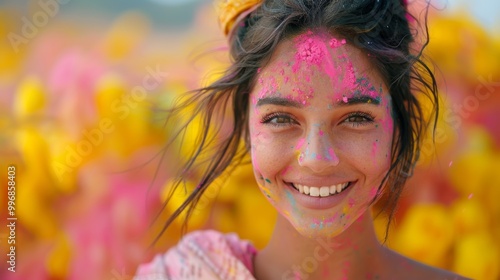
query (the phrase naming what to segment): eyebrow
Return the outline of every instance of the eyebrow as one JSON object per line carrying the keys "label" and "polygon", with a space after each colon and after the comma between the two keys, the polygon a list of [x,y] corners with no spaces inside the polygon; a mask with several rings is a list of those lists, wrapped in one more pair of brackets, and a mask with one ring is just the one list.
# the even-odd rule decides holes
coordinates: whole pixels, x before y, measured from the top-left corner
{"label": "eyebrow", "polygon": [[265,105],[273,105],[289,107],[291,107],[300,108],[304,106],[300,102],[281,97],[265,97],[259,99],[256,105],[258,107]]}
{"label": "eyebrow", "polygon": [[[265,97],[259,99],[256,105],[258,107],[265,105],[272,105],[288,107],[301,108],[305,105],[297,101],[286,98],[280,97]],[[380,98],[378,97],[376,98],[371,96],[365,95],[357,95],[352,97],[348,97],[346,102],[342,99],[338,100],[334,105],[341,106],[346,106],[360,104],[367,104],[380,105]]]}
{"label": "eyebrow", "polygon": [[[357,96],[349,97],[345,97],[341,99],[336,102],[336,105],[341,106],[351,105],[362,104],[367,104],[380,105],[380,97],[374,97],[367,95],[355,95]],[[346,98],[347,102],[344,101],[344,98]]]}

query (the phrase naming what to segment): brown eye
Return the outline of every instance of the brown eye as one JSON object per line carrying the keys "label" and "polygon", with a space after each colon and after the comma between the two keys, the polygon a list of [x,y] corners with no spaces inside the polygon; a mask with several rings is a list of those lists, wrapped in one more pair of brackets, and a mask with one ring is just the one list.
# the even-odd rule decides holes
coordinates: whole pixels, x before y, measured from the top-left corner
{"label": "brown eye", "polygon": [[271,119],[271,122],[276,123],[291,123],[291,119],[289,117],[277,116],[279,117],[275,117],[272,121]]}
{"label": "brown eye", "polygon": [[277,113],[273,114],[271,114],[263,118],[262,123],[277,126],[285,126],[295,124],[297,123],[292,117],[287,114]]}
{"label": "brown eye", "polygon": [[369,114],[362,112],[356,112],[351,114],[343,121],[346,123],[354,127],[356,127],[362,125],[366,125],[374,122],[374,117]]}
{"label": "brown eye", "polygon": [[368,120],[365,117],[361,116],[352,116],[348,118],[347,118],[346,122],[362,122]]}

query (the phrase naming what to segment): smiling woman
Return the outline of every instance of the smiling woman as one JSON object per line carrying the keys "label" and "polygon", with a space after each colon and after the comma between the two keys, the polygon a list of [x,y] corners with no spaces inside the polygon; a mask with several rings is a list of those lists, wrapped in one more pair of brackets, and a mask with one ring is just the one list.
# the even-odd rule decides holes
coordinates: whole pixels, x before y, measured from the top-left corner
{"label": "smiling woman", "polygon": [[[194,113],[202,117],[204,126],[198,147],[182,168],[175,189],[190,175],[197,164],[205,168],[197,186],[178,210],[167,220],[164,229],[186,209],[190,214],[210,184],[242,161],[245,155],[250,154],[256,179],[263,194],[279,213],[272,238],[264,249],[258,252],[249,242],[239,240],[237,236],[210,231],[201,231],[189,234],[174,248],[139,268],[136,279],[150,279],[151,275],[172,279],[464,279],[451,273],[423,265],[399,255],[380,244],[376,239],[370,208],[382,196],[386,197],[386,207],[392,215],[399,196],[416,162],[421,139],[431,119],[422,112],[418,95],[427,96],[437,109],[437,91],[433,74],[420,58],[422,48],[410,49],[413,38],[408,21],[417,22],[406,11],[405,3],[397,0],[356,1],[296,0],[236,1],[226,0],[220,4],[222,30],[228,35],[233,62],[223,77],[209,86],[192,93],[170,112],[174,115],[195,104]],[[233,128],[229,133],[221,129],[216,115],[223,115],[230,119]],[[223,139],[221,146],[213,147],[210,140],[213,135]],[[207,160],[207,150],[215,151]]]}
{"label": "smiling woman", "polygon": [[[281,42],[270,61],[261,71],[257,82],[250,95],[249,125],[252,160],[256,177],[262,190],[277,209],[301,234],[308,237],[336,236],[366,212],[378,192],[378,188],[390,167],[391,144],[393,129],[390,96],[384,82],[370,64],[366,55],[351,45],[330,46],[332,41],[343,41],[323,30],[309,31]],[[315,54],[304,58],[303,54],[313,53],[312,49],[318,50]],[[373,85],[378,84],[379,90]]]}

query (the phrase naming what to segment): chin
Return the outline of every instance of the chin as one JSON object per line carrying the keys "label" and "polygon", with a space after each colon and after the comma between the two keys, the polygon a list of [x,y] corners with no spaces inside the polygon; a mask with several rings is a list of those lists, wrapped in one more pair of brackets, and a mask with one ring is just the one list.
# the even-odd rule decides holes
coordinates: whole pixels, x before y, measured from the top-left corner
{"label": "chin", "polygon": [[346,228],[340,227],[331,227],[333,228],[315,229],[310,229],[296,228],[297,232],[301,235],[307,238],[313,239],[332,238],[336,237],[340,235],[344,232]]}

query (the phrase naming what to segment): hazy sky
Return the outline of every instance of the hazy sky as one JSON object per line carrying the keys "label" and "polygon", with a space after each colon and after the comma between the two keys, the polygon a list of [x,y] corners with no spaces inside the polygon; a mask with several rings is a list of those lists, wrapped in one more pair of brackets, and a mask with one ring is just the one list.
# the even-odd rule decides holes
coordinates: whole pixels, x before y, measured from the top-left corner
{"label": "hazy sky", "polygon": [[[118,15],[125,11],[133,9],[141,11],[148,15],[154,24],[162,28],[181,28],[187,26],[192,19],[198,6],[204,3],[209,4],[213,4],[215,0],[151,0],[147,1],[127,0],[71,0],[60,7],[65,15],[68,11],[74,18],[82,15],[84,20],[88,20],[89,11],[96,17],[107,18],[112,19],[114,15]],[[409,3],[416,1],[429,1],[445,12],[453,12],[461,9],[469,12],[491,32],[494,32],[500,36],[500,0],[408,0]],[[0,8],[5,5],[10,6],[16,6],[22,9],[27,13],[25,1],[12,1],[0,0]],[[38,0],[30,0],[35,4]]]}
{"label": "hazy sky", "polygon": [[[500,35],[500,1],[498,0],[448,0],[449,11],[452,12],[457,10],[464,9],[472,13],[474,17],[482,23],[486,28],[492,32],[494,32],[498,35]],[[444,3],[446,1],[440,0]]]}

